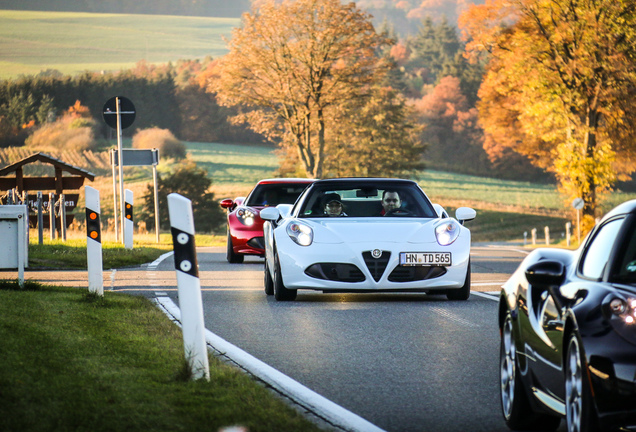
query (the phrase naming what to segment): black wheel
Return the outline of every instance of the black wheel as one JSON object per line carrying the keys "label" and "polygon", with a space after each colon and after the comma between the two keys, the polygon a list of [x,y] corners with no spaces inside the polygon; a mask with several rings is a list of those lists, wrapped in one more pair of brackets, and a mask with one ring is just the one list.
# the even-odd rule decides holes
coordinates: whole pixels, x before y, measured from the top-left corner
{"label": "black wheel", "polygon": [[591,393],[590,386],[585,367],[586,363],[581,343],[576,333],[572,333],[568,339],[567,352],[565,360],[565,389],[567,430],[570,432],[591,432],[600,430],[598,419],[594,406]]}
{"label": "black wheel", "polygon": [[265,259],[264,274],[264,290],[266,295],[273,295],[274,293],[274,283],[269,271],[267,259]]}
{"label": "black wheel", "polygon": [[236,263],[243,263],[244,261],[244,255],[235,253],[233,249],[232,238],[228,228],[227,237],[227,246],[226,257],[228,262],[233,264]]}
{"label": "black wheel", "polygon": [[281,273],[280,263],[279,262],[278,256],[275,252],[275,256],[273,286],[274,296],[277,301],[292,301],[296,299],[297,294],[297,290],[287,289],[284,285]]}
{"label": "black wheel", "polygon": [[471,266],[469,261],[467,268],[467,272],[465,281],[464,285],[460,288],[447,291],[447,298],[450,300],[467,300],[470,296],[471,274]]}
{"label": "black wheel", "polygon": [[518,370],[517,357],[512,320],[509,312],[503,325],[500,347],[500,392],[502,412],[506,423],[509,428],[515,430],[539,430],[552,431],[557,429],[560,423],[560,418],[537,413],[533,411],[526,394]]}

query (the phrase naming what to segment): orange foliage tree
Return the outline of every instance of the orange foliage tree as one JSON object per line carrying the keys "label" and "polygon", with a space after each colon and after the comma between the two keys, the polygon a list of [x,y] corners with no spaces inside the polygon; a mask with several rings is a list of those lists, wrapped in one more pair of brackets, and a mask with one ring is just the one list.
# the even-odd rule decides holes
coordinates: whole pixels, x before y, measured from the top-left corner
{"label": "orange foliage tree", "polygon": [[481,124],[486,133],[485,148],[493,159],[510,149],[527,156],[539,167],[554,173],[568,202],[576,196],[585,200],[584,214],[595,216],[600,194],[612,188],[617,179],[627,179],[636,168],[636,143],[633,138],[636,127],[635,105],[636,79],[636,48],[633,41],[636,36],[636,17],[632,0],[552,0],[488,0],[484,5],[472,5],[460,18],[460,25],[468,39],[467,52],[473,56],[486,52],[489,60],[487,73],[481,86],[479,108]]}
{"label": "orange foliage tree", "polygon": [[483,173],[489,165],[485,153],[481,147],[483,139],[483,133],[477,123],[477,110],[471,107],[460,88],[460,81],[457,77],[448,76],[441,78],[440,83],[436,86],[426,95],[414,102],[414,106],[421,122],[426,125],[423,131],[424,141],[430,144],[426,154],[427,160],[437,166],[444,169],[454,169],[458,165],[472,169],[472,173]]}
{"label": "orange foliage tree", "polygon": [[322,178],[325,158],[332,156],[326,153],[330,131],[347,123],[354,116],[360,114],[353,111],[360,106],[360,100],[368,99],[375,93],[374,89],[385,75],[390,64],[378,55],[379,48],[390,41],[375,31],[368,15],[357,9],[354,3],[344,5],[338,0],[310,0],[284,1],[264,0],[249,13],[244,14],[241,28],[235,30],[229,44],[229,53],[219,60],[215,71],[216,75],[209,80],[209,90],[216,93],[219,103],[228,106],[244,106],[250,110],[236,117],[235,121],[247,123],[255,131],[280,144],[283,149],[292,149],[309,177]]}

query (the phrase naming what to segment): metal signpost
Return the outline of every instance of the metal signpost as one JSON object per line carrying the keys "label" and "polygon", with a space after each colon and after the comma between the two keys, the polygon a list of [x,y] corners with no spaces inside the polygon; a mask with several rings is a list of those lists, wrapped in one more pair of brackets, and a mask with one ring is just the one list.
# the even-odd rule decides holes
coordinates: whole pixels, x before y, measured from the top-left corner
{"label": "metal signpost", "polygon": [[[134,122],[136,114],[134,104],[127,98],[121,96],[117,96],[108,100],[103,107],[103,117],[106,124],[117,131],[118,151],[119,159],[123,161],[122,154],[122,130],[130,126]],[[119,164],[119,188],[120,206],[121,228],[121,237],[123,242],[124,236],[124,195],[123,168],[122,164]],[[115,220],[117,224],[117,210],[115,207]],[[116,240],[119,241],[118,235]],[[116,227],[116,233],[118,232]]]}
{"label": "metal signpost", "polygon": [[[123,149],[121,155],[122,153],[123,166],[152,166],[153,170],[154,204],[155,221],[156,241],[159,244],[159,220],[158,197],[157,172],[157,166],[159,162],[159,149]],[[118,152],[112,149],[110,155],[110,159],[113,172],[113,184],[115,189],[115,167],[119,165],[119,157]],[[116,206],[116,199],[115,197],[115,208]]]}

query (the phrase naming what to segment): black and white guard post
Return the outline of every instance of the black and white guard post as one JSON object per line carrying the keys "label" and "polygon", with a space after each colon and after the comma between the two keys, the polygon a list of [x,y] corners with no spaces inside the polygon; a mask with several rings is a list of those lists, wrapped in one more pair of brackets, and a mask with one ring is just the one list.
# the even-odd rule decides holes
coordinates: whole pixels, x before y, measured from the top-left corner
{"label": "black and white guard post", "polygon": [[133,249],[133,231],[134,227],[133,208],[133,192],[127,188],[125,191],[125,195],[124,222],[126,225],[124,229],[124,244],[126,249]]}
{"label": "black and white guard post", "polygon": [[167,196],[174,252],[174,256],[181,316],[185,355],[191,369],[193,379],[204,379],[209,380],[209,365],[205,334],[205,329],[198,266],[195,245],[195,233],[191,200],[172,192]]}
{"label": "black and white guard post", "polygon": [[94,293],[103,297],[103,268],[102,255],[101,232],[100,209],[100,202],[99,191],[89,186],[85,186],[86,218],[87,242],[87,257],[88,279],[88,286],[89,292]]}

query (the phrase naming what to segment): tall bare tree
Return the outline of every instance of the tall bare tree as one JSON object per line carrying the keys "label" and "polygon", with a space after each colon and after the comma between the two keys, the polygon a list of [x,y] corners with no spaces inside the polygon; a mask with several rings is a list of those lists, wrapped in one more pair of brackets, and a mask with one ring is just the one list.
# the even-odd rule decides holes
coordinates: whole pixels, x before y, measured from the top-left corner
{"label": "tall bare tree", "polygon": [[349,102],[369,98],[375,86],[382,80],[389,66],[378,53],[380,47],[389,41],[375,31],[368,14],[357,9],[354,3],[343,5],[340,0],[285,0],[281,2],[265,0],[249,13],[243,15],[242,26],[234,31],[229,44],[229,53],[219,60],[215,76],[210,79],[208,90],[217,94],[218,101],[225,106],[241,105],[249,108],[234,120],[240,122],[247,122],[252,129],[282,144],[283,149],[293,147],[307,175],[319,179],[323,174],[328,131],[345,122],[354,114],[346,106],[360,106]]}

